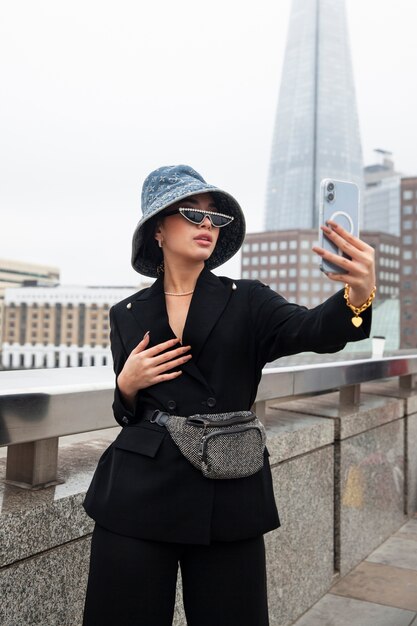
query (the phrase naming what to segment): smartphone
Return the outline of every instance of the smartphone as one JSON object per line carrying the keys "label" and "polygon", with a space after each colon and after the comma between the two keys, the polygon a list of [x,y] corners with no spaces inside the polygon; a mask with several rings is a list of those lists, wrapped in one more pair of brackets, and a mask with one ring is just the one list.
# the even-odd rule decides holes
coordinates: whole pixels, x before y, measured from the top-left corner
{"label": "smartphone", "polygon": [[[357,237],[359,236],[359,188],[355,183],[327,178],[321,181],[320,188],[319,236],[319,245],[326,250],[344,257],[350,259],[351,257],[344,253],[326,237],[320,227],[322,225],[327,225],[327,221],[330,219],[334,221],[350,233]],[[347,273],[345,269],[322,258],[321,259],[320,269],[324,272]]]}

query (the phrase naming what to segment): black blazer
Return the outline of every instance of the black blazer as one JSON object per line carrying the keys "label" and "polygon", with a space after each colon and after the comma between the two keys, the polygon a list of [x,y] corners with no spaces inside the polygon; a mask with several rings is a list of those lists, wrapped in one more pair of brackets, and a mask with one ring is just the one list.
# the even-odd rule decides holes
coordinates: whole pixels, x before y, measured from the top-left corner
{"label": "black blazer", "polygon": [[[280,526],[274,497],[267,448],[263,469],[249,477],[230,480],[207,479],[182,456],[164,427],[140,420],[142,403],[179,415],[247,410],[253,406],[264,365],[282,356],[304,351],[333,352],[342,349],[347,341],[358,341],[370,335],[371,308],[363,314],[364,322],[359,329],[351,324],[352,313],[345,304],[342,290],[312,310],[289,302],[259,281],[237,280],[217,276],[204,268],[197,281],[184,328],[183,343],[191,346],[192,359],[182,366],[183,374],[174,380],[154,385],[138,392],[134,413],[126,409],[116,384],[113,407],[114,416],[123,429],[101,457],[84,501],[85,512],[101,525],[117,533],[153,540],[206,544],[213,540],[237,540],[262,534]],[[111,343],[116,379],[131,351],[149,329],[151,346],[175,337],[168,322],[162,278],[158,278],[153,285],[114,305],[110,311]]]}

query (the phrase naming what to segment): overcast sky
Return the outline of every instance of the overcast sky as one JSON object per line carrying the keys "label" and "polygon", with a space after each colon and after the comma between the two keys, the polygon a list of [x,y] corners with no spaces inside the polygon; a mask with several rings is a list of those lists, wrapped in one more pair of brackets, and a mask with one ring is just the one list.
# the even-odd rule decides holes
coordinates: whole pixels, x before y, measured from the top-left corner
{"label": "overcast sky", "polygon": [[[187,0],[150,2],[91,0],[15,0],[3,3],[0,12],[0,204],[1,210],[0,257],[59,266],[62,284],[136,285],[141,279],[130,266],[131,236],[140,215],[140,190],[144,178],[152,169],[166,164],[185,163],[194,166],[209,182],[231,191],[244,207],[249,232],[262,230],[266,180],[291,0],[213,0],[203,3]],[[408,175],[417,175],[416,130],[417,1],[409,0],[346,0],[364,158],[366,165],[373,161],[373,147],[393,151],[397,169]],[[239,255],[216,272],[239,276]]]}

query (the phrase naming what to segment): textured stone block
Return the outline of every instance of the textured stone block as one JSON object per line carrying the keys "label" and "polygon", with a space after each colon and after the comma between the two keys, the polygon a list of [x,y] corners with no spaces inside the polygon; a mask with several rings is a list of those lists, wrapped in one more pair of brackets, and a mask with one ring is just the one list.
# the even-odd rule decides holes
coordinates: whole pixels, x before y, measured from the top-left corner
{"label": "textured stone block", "polygon": [[332,447],[328,446],[314,452],[294,458],[273,468],[274,487],[282,526],[265,537],[267,558],[268,578],[268,594],[271,626],[285,626],[290,624],[324,594],[331,586],[334,573],[333,550],[333,454]]}
{"label": "textured stone block", "polygon": [[81,626],[87,580],[90,546],[90,538],[86,537],[2,569],[0,575],[0,623],[4,626]]}
{"label": "textured stone block", "polygon": [[267,409],[267,446],[270,453],[270,464],[275,466],[275,464],[305,453],[315,450],[326,445],[333,444],[334,438],[334,424],[332,420],[306,415],[305,414]]}
{"label": "textured stone block", "polygon": [[391,380],[366,383],[362,384],[361,387],[362,391],[368,394],[374,394],[389,397],[398,398],[403,399],[405,415],[408,415],[413,413],[417,413],[417,389],[407,389],[399,387],[399,383],[398,379],[389,379]]}
{"label": "textured stone block", "polygon": [[341,441],[336,453],[336,488],[336,565],[340,568],[340,572],[343,576],[407,521],[404,514],[404,418]]}
{"label": "textured stone block", "polygon": [[356,406],[339,406],[339,393],[331,393],[315,397],[271,405],[280,411],[282,410],[335,419],[335,439],[344,439],[400,418],[404,415],[404,409],[403,402],[395,398],[365,394],[361,394],[360,404]]}
{"label": "textured stone block", "polygon": [[415,413],[406,417],[406,427],[407,431],[406,442],[406,458],[407,478],[406,511],[408,515],[414,515],[417,511],[417,413]]}

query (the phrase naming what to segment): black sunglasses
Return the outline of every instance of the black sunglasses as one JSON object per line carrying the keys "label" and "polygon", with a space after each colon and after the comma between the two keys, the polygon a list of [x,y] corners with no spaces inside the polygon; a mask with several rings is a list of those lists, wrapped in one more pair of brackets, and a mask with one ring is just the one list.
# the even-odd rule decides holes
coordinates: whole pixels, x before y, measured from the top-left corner
{"label": "black sunglasses", "polygon": [[198,209],[181,207],[164,213],[163,216],[170,216],[179,213],[186,219],[192,223],[198,225],[202,223],[206,217],[208,217],[213,227],[219,228],[229,225],[234,219],[235,217],[216,212],[208,212]]}

